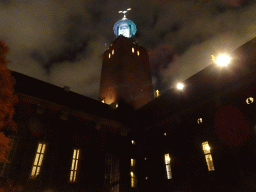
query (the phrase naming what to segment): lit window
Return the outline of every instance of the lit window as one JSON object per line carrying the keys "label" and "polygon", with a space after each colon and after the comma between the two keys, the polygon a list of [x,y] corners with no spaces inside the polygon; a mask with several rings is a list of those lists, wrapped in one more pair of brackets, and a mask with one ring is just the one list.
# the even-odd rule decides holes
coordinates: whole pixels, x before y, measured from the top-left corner
{"label": "lit window", "polygon": [[202,145],[206,160],[208,168],[208,171],[214,171],[214,167],[212,157],[210,151],[210,147],[208,143],[208,141],[204,142],[203,141]]}
{"label": "lit window", "polygon": [[103,98],[102,103],[105,103],[104,99]]}
{"label": "lit window", "polygon": [[114,50],[112,50],[112,55],[114,55]]}
{"label": "lit window", "polygon": [[198,124],[201,124],[202,122],[202,118],[199,118],[197,121]]}
{"label": "lit window", "polygon": [[118,108],[118,104],[116,104],[116,108]]}
{"label": "lit window", "polygon": [[31,177],[37,177],[35,176],[39,175],[43,159],[45,151],[46,144],[42,143],[39,143],[38,146],[34,162],[31,174]]}
{"label": "lit window", "polygon": [[109,52],[109,57],[110,59],[111,55]]}
{"label": "lit window", "polygon": [[149,177],[145,177],[146,181],[148,178]]}
{"label": "lit window", "polygon": [[170,162],[171,160],[168,152],[166,155],[165,153],[165,162],[167,175],[167,179],[172,179],[172,176]]}
{"label": "lit window", "polygon": [[145,160],[147,160],[146,156],[144,159]]}
{"label": "lit window", "polygon": [[132,46],[132,53],[134,53],[134,48]]}
{"label": "lit window", "polygon": [[156,90],[157,97],[161,96],[160,95],[160,91],[158,90]]}
{"label": "lit window", "polygon": [[135,159],[131,159],[131,165],[132,167],[135,166]]}
{"label": "lit window", "polygon": [[130,142],[134,145],[135,145],[135,141],[133,140]]}
{"label": "lit window", "polygon": [[252,97],[250,97],[246,99],[246,103],[248,104],[252,104],[254,102],[254,98]]}
{"label": "lit window", "polygon": [[166,133],[164,133],[164,136],[166,136]]}
{"label": "lit window", "polygon": [[79,154],[80,150],[78,149],[74,149],[72,161],[72,163],[70,175],[70,182],[74,182],[76,181],[77,173],[77,169],[79,157]]}
{"label": "lit window", "polygon": [[138,57],[140,53],[139,52],[138,50],[137,53]]}
{"label": "lit window", "polygon": [[131,187],[135,187],[135,176],[134,172],[131,172]]}

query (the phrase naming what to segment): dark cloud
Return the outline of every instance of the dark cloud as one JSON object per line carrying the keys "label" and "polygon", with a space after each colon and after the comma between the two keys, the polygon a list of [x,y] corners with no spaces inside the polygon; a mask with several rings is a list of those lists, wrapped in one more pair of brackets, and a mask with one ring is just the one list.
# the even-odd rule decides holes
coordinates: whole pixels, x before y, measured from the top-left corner
{"label": "dark cloud", "polygon": [[210,64],[211,55],[221,52],[230,52],[256,36],[256,3],[252,0],[214,0],[210,1],[206,0],[201,1],[195,0],[180,0],[168,1],[164,0],[132,1],[109,0],[98,1],[76,0],[1,0],[0,5],[0,20],[1,24],[0,33],[0,39],[5,41],[11,47],[7,58],[13,62],[9,64],[10,69],[14,70],[61,87],[68,86],[75,92],[97,99],[98,95],[102,60],[101,56],[105,49],[105,44],[109,45],[115,38],[112,30],[115,22],[123,17],[117,11],[131,7],[132,11],[127,14],[128,18],[133,20],[137,26],[138,31],[135,38],[139,45],[144,47],[150,51],[150,57],[155,84],[163,90],[170,88],[177,81],[182,81]]}

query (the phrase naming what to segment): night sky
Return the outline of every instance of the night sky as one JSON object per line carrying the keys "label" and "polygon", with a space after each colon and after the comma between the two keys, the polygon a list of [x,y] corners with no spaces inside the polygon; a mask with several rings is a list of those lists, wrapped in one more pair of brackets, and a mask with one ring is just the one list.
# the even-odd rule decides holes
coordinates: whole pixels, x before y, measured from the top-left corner
{"label": "night sky", "polygon": [[108,46],[115,38],[113,31],[113,24],[123,17],[117,11],[132,8],[126,18],[133,20],[137,27],[137,33],[134,38],[140,46],[145,47],[149,52],[150,62],[152,67],[153,81],[154,85],[163,92],[172,87],[178,82],[186,79],[211,64],[211,55],[217,55],[221,53],[229,53],[256,36],[256,1],[252,0],[157,0],[133,0],[129,1],[119,0],[110,1],[106,0],[91,1],[87,0],[0,0],[0,39],[6,42],[10,49],[8,56],[10,69],[61,87],[69,86],[71,91],[93,98],[98,99],[99,86],[102,60],[101,56],[105,49],[105,42]]}

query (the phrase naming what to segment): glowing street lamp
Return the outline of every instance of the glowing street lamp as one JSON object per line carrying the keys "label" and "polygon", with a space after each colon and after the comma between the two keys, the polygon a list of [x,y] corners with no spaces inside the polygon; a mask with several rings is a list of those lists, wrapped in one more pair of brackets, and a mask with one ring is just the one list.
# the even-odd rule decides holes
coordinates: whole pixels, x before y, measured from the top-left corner
{"label": "glowing street lamp", "polygon": [[229,56],[225,54],[222,54],[216,57],[218,58],[215,58],[212,54],[212,59],[217,65],[222,66],[226,66],[230,63],[231,59],[230,56]]}
{"label": "glowing street lamp", "polygon": [[184,86],[184,84],[180,83],[177,84],[177,89],[182,90],[183,90]]}

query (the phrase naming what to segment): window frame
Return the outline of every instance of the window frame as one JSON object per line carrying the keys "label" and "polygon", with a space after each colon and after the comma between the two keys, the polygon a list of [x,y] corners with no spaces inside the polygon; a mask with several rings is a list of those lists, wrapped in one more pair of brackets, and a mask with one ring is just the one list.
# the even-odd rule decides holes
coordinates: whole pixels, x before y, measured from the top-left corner
{"label": "window frame", "polygon": [[[34,178],[38,177],[38,175],[40,175],[42,169],[45,156],[46,150],[48,143],[43,141],[39,141],[37,145],[36,151],[35,154],[32,165],[31,173],[30,174],[30,178],[31,178],[35,179]],[[39,147],[40,143],[42,145],[39,150]],[[36,161],[37,159],[37,164],[35,165]],[[38,168],[38,167],[40,167],[39,171]],[[43,146],[44,147],[44,151],[43,148]],[[39,151],[38,153],[38,149]],[[43,150],[43,153],[42,151]],[[38,155],[39,154],[39,157]],[[38,165],[39,164],[41,165]],[[35,167],[35,170],[34,168]]]}
{"label": "window frame", "polygon": [[[74,148],[73,150],[71,164],[70,172],[68,173],[70,173],[69,176],[69,182],[72,183],[77,183],[78,179],[79,168],[81,155],[81,149],[77,148]],[[77,155],[77,151],[79,152],[78,154],[78,158]],[[75,173],[75,179],[74,176],[74,171]],[[71,174],[72,176],[72,181],[71,178]],[[76,150],[76,154],[75,154],[75,150]],[[74,158],[74,154],[75,156]],[[72,173],[73,171],[73,175]]]}
{"label": "window frame", "polygon": [[[166,177],[168,180],[172,179],[171,163],[170,153],[169,155],[169,153],[165,153],[164,156],[165,167],[166,173]],[[168,161],[166,157],[167,157],[168,155],[169,159]]]}
{"label": "window frame", "polygon": [[205,158],[208,170],[209,171],[215,171],[215,169],[212,156],[211,153],[211,148],[208,141],[205,141],[201,143],[202,147]]}

